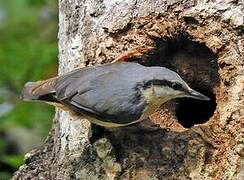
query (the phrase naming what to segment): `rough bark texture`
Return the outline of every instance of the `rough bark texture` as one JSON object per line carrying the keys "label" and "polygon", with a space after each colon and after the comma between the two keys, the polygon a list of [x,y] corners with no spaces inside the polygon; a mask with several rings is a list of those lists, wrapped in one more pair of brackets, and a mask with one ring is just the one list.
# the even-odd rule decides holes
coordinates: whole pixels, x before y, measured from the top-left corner
{"label": "rough bark texture", "polygon": [[[244,63],[243,14],[244,6],[242,1],[231,0],[206,1],[159,0],[59,0],[59,69],[60,75],[75,68],[94,64],[111,62],[116,57],[125,51],[140,45],[149,46],[155,46],[155,50],[135,60],[147,65],[160,65],[168,67],[176,71],[192,86],[210,96],[212,100],[209,104],[202,104],[196,101],[178,100],[165,104],[162,109],[151,117],[152,121],[160,126],[160,130],[147,132],[138,130],[132,127],[110,132],[106,130],[92,129],[88,121],[79,117],[73,117],[69,113],[58,110],[54,119],[53,128],[44,145],[28,154],[25,163],[14,176],[13,179],[167,179],[244,179]],[[196,114],[193,118],[187,116],[184,112]],[[149,123],[145,126],[150,128],[155,125]]]}

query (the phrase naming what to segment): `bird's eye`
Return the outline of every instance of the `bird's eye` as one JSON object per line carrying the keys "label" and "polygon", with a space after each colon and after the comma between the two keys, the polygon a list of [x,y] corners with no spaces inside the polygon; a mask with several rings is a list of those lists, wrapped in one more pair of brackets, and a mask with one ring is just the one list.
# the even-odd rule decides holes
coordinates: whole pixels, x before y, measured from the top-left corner
{"label": "bird's eye", "polygon": [[183,88],[181,84],[177,83],[173,83],[172,86],[173,89],[176,90],[181,90]]}

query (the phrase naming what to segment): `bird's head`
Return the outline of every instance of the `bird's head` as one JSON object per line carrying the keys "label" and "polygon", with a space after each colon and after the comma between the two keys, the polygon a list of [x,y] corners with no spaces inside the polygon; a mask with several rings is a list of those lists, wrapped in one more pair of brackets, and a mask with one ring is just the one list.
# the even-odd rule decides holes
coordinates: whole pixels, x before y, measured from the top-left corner
{"label": "bird's head", "polygon": [[188,84],[176,73],[166,68],[160,67],[151,67],[153,71],[149,71],[154,73],[154,78],[144,82],[143,88],[146,95],[147,92],[152,92],[154,98],[157,99],[157,98],[162,100],[162,102],[165,102],[171,99],[180,98],[184,98],[184,97],[188,98],[192,98],[200,100],[204,100],[206,101],[210,100],[208,97],[197,91],[188,86]]}

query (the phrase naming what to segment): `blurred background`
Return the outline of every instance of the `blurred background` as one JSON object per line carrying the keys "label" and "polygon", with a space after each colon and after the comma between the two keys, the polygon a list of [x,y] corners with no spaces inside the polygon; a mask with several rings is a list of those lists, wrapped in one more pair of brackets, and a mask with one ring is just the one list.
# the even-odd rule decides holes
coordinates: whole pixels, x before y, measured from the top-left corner
{"label": "blurred background", "polygon": [[19,99],[24,83],[28,81],[34,81],[51,77],[57,74],[58,55],[57,42],[57,4],[56,0],[0,0],[0,179],[9,179],[23,162],[23,155],[29,151],[41,145],[44,141],[51,127],[52,121],[54,114],[54,108],[42,103],[36,103],[24,102]]}

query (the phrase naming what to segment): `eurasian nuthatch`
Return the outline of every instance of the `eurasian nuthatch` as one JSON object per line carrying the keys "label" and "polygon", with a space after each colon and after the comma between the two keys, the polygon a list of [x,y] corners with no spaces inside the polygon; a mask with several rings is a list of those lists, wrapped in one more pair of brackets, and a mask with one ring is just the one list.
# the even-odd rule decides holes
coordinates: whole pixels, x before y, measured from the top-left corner
{"label": "eurasian nuthatch", "polygon": [[146,67],[137,63],[126,62],[117,62],[115,63],[81,68],[64,75],[55,77],[44,81],[32,82],[26,83],[22,95],[24,100],[41,100],[52,104],[54,103],[80,114],[95,124],[106,127],[115,127],[126,126],[140,121],[148,117],[160,107],[164,103],[172,99],[186,97],[204,100],[209,100],[209,98],[198,92],[190,88],[182,78],[176,73],[164,67]]}

